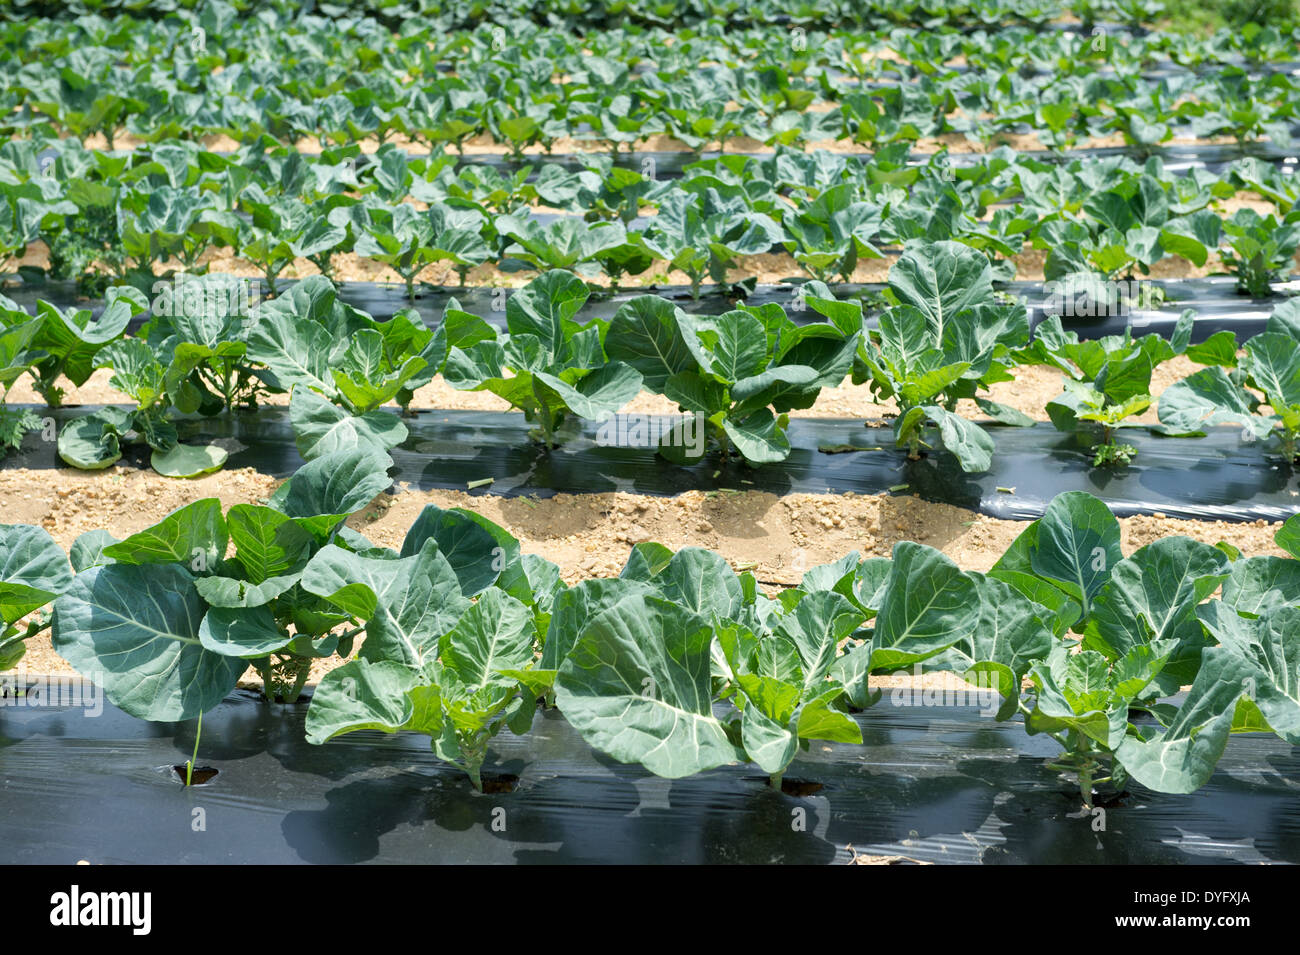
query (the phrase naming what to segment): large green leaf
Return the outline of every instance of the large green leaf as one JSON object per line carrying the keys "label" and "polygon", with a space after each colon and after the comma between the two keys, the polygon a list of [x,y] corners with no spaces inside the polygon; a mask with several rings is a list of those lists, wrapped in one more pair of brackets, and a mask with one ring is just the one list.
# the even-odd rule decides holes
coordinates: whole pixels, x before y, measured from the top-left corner
{"label": "large green leaf", "polygon": [[72,575],[67,557],[49,534],[41,528],[28,525],[0,525],[0,617],[7,626],[48,603],[67,590],[72,581]]}
{"label": "large green leaf", "polygon": [[218,704],[233,688],[246,666],[242,660],[207,651],[200,643],[199,628],[206,609],[189,572],[177,564],[144,566],[113,563],[78,574],[64,595],[56,601],[52,637],[55,650],[83,674],[102,686],[109,700],[129,714],[147,720],[176,721],[194,718]]}
{"label": "large green leaf", "polygon": [[109,467],[121,458],[120,437],[115,421],[109,422],[101,412],[77,418],[60,429],[57,441],[57,448],[60,458],[69,465],[84,470],[99,470]]}
{"label": "large green leaf", "polygon": [[235,608],[211,607],[204,617],[199,629],[200,642],[205,649],[218,654],[246,659],[258,659],[282,648],[289,643],[291,635],[280,630],[271,611],[265,606]]}
{"label": "large green leaf", "polygon": [[614,413],[640,394],[642,382],[641,375],[632,366],[616,361],[610,361],[571,384],[559,376],[546,372],[535,372],[534,377],[555,392],[574,413],[589,420],[600,420]]}
{"label": "large green leaf", "polygon": [[356,659],[332,670],[323,677],[313,696],[306,720],[306,735],[309,742],[319,744],[344,733],[362,730],[376,730],[392,733],[402,730],[414,715],[414,707],[409,697],[410,691],[420,684],[421,677],[418,671],[396,662]]}
{"label": "large green leaf", "polygon": [[980,619],[969,635],[941,657],[940,661],[959,670],[963,678],[982,688],[996,690],[1003,702],[997,717],[1004,720],[1014,713],[1019,699],[1022,679],[1034,661],[1045,658],[1053,643],[1053,632],[1043,621],[1044,609],[1003,581],[991,576],[972,574],[976,581],[981,607]]}
{"label": "large green leaf", "polygon": [[457,621],[470,604],[461,592],[451,566],[430,539],[414,556],[403,558],[364,557],[331,544],[316,553],[303,571],[301,586],[307,592],[321,596],[346,613],[367,622],[366,639],[360,654],[369,660],[392,660],[419,669],[437,653],[438,641]]}
{"label": "large green leaf", "polygon": [[964,573],[941,552],[929,546],[905,541],[895,545],[886,593],[876,618],[870,666],[872,670],[899,668],[925,659],[939,653],[968,636],[980,617],[980,598],[974,578]]}
{"label": "large green leaf", "polygon": [[1295,340],[1288,335],[1266,332],[1251,339],[1246,343],[1247,367],[1253,380],[1265,393],[1272,403],[1284,405],[1300,405],[1300,351]]}
{"label": "large green leaf", "polygon": [[361,509],[377,495],[392,486],[386,470],[393,465],[390,457],[373,449],[360,447],[322,455],[306,464],[272,495],[270,503],[318,536],[324,536],[347,516]]}
{"label": "large green leaf", "polygon": [[1265,438],[1274,426],[1265,418],[1252,413],[1247,392],[1232,380],[1221,367],[1210,367],[1197,372],[1173,384],[1161,394],[1158,407],[1158,417],[1165,428],[1182,433],[1195,433],[1212,426],[1234,424],[1250,430],[1256,438]]}
{"label": "large green leaf", "polygon": [[590,295],[585,282],[569,271],[556,269],[544,273],[508,298],[506,304],[506,322],[511,335],[531,335],[537,338],[548,357],[547,365],[563,356],[566,344],[571,334],[570,323]]}
{"label": "large green leaf", "polygon": [[326,454],[353,449],[372,450],[383,453],[405,441],[408,435],[407,428],[396,415],[384,410],[374,410],[361,415],[355,415],[310,390],[295,388],[290,403],[290,416],[297,448],[306,462]]}
{"label": "large green leaf", "polygon": [[457,510],[444,510],[430,503],[424,507],[408,530],[401,549],[401,557],[409,557],[419,552],[428,539],[436,540],[439,551],[454,571],[465,596],[474,597],[495,583],[507,564],[508,558],[505,548],[500,546],[492,534],[465,513]]}
{"label": "large green leaf", "polygon": [[937,406],[927,406],[922,409],[928,417],[938,425],[945,448],[956,457],[962,470],[969,473],[983,472],[989,469],[995,447],[992,438],[975,422]]}
{"label": "large green leaf", "polygon": [[710,664],[713,630],[703,618],[670,601],[637,595],[625,599],[588,623],[559,672],[556,684],[557,702],[568,720],[590,744],[623,762],[638,762],[655,774],[675,779],[735,761],[737,754],[722,725],[712,711]]}
{"label": "large green leaf", "polygon": [[1058,495],[1049,504],[1037,525],[1035,546],[1031,549],[1030,558],[1034,573],[1057,582],[1070,596],[1082,605],[1085,616],[1091,613],[1092,602],[1108,580],[1113,566],[1123,558],[1118,521],[1103,502],[1085,492],[1071,491]]}
{"label": "large green leaf", "polygon": [[184,478],[192,478],[220,470],[227,460],[228,452],[215,444],[199,446],[179,444],[167,451],[154,450],[151,455],[151,465],[155,471],[167,477]]}
{"label": "large green leaf", "polygon": [[670,302],[658,296],[643,294],[623,304],[614,315],[604,342],[609,359],[622,361],[639,371],[646,388],[657,393],[662,393],[669,378],[693,366],[693,357],[681,333],[677,319],[680,310]]}
{"label": "large green leaf", "polygon": [[651,582],[660,589],[664,596],[685,609],[713,622],[735,619],[744,603],[740,580],[725,559],[713,551],[697,547],[687,547],[677,552]]}
{"label": "large green leaf", "polygon": [[936,340],[942,340],[946,323],[954,320],[963,310],[992,298],[991,269],[987,257],[968,246],[957,242],[943,241],[934,243],[908,243],[903,254],[890,271],[889,280],[890,288],[902,303],[916,307],[924,314]]}
{"label": "large green leaf", "polygon": [[510,687],[515,681],[501,671],[526,669],[532,664],[535,633],[532,615],[526,606],[497,589],[487,591],[463,614],[454,627],[440,639],[440,662],[443,670],[452,672],[460,684],[472,690],[495,685]]}
{"label": "large green leaf", "polygon": [[557,670],[568,655],[585,625],[605,611],[632,595],[648,596],[655,593],[651,586],[643,581],[626,577],[610,579],[587,579],[561,592],[554,602],[543,648],[540,667],[550,670]]}
{"label": "large green leaf", "polygon": [[221,501],[216,498],[205,498],[174,510],[156,524],[102,549],[105,556],[124,564],[182,563],[198,574],[215,568],[224,557],[229,537],[227,523],[222,514]]}
{"label": "large green leaf", "polygon": [[1258,617],[1277,605],[1300,606],[1300,562],[1293,559],[1268,556],[1256,556],[1236,560],[1231,563],[1229,576],[1223,585],[1222,602],[1242,615]]}
{"label": "large green leaf", "polygon": [[1174,681],[1171,690],[1194,679],[1205,640],[1194,610],[1229,576],[1228,558],[1217,548],[1179,535],[1156,540],[1113,566],[1110,578],[1097,595],[1085,633],[1084,646],[1098,650],[1112,660],[1125,656],[1135,647],[1171,643],[1175,646],[1162,674]]}
{"label": "large green leaf", "polygon": [[320,322],[290,314],[285,311],[262,308],[255,313],[257,319],[248,335],[247,357],[249,361],[265,365],[270,371],[277,385],[286,390],[294,386],[315,389],[326,395],[335,394],[335,388],[329,368],[329,356],[334,343],[328,330]]}
{"label": "large green leaf", "polygon": [[1116,748],[1116,757],[1134,780],[1158,792],[1192,793],[1207,782],[1226,746],[1238,704],[1257,671],[1249,661],[1221,648],[1212,648],[1203,652],[1201,667],[1186,699],[1165,731],[1144,741],[1129,735]]}

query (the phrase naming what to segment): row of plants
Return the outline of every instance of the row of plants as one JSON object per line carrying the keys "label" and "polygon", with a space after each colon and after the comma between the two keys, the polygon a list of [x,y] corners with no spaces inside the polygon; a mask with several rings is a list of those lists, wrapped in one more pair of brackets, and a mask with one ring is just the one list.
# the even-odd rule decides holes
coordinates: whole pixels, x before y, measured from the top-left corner
{"label": "row of plants", "polygon": [[[687,164],[680,179],[655,179],[653,169],[629,169],[599,155],[580,157],[577,169],[550,162],[511,170],[484,164],[463,165],[444,152],[417,158],[389,146],[362,163],[355,147],[310,156],[265,142],[225,157],[179,141],[124,155],[83,149],[73,144],[51,156],[44,140],[0,145],[0,256],[20,256],[37,240],[49,247],[49,269],[25,267],[28,278],[77,279],[90,294],[116,280],[149,291],[157,275],[179,265],[189,272],[202,271],[205,253],[226,248],[261,271],[271,292],[283,271],[304,259],[329,278],[340,256],[350,253],[387,265],[403,279],[410,298],[426,270],[444,262],[465,280],[472,269],[487,262],[540,270],[563,267],[590,278],[602,272],[614,282],[659,268],[684,272],[697,296],[706,278],[721,284],[748,255],[787,251],[811,278],[850,278],[862,260],[883,257],[909,240],[957,240],[982,251],[1005,281],[1016,275],[1015,257],[1028,248],[1046,250],[1044,273],[1049,280],[1084,271],[1115,279],[1145,273],[1169,255],[1203,267],[1216,252],[1244,291],[1262,297],[1293,271],[1300,240],[1300,174],[1255,158],[1239,160],[1219,175],[1198,167],[1175,174],[1156,156],[1140,164],[1123,156],[1047,163],[1005,148],[959,167],[945,153],[912,164],[904,146],[887,147],[865,162],[826,152],[803,153],[783,148],[768,157],[725,156]],[[1263,214],[1248,206],[1223,217],[1213,206],[1244,191],[1262,197],[1275,211]]]}
{"label": "row of plants", "polygon": [[[433,53],[424,44],[380,55],[392,42],[376,26],[351,41],[368,70],[353,72],[354,57],[309,41],[285,50],[260,50],[237,62],[194,51],[190,27],[181,27],[162,55],[124,66],[118,45],[78,46],[53,57],[43,42],[28,49],[40,55],[8,74],[0,92],[5,131],[12,135],[44,131],[81,140],[101,134],[111,147],[125,133],[146,141],[224,136],[248,143],[266,134],[282,142],[315,141],[324,149],[372,138],[455,148],[484,136],[518,154],[533,146],[549,152],[558,139],[581,140],[617,152],[658,136],[668,136],[695,150],[744,138],[772,146],[813,144],[830,139],[874,146],[954,135],[985,145],[1002,133],[1034,134],[1045,150],[1117,135],[1132,146],[1150,148],[1175,136],[1292,143],[1297,120],[1295,79],[1287,69],[1257,73],[1235,64],[1148,77],[1119,55],[1106,70],[1096,69],[1106,44],[1072,61],[1061,48],[1048,71],[1016,71],[999,62],[955,70],[936,63],[898,75],[869,49],[845,50],[843,41],[828,37],[830,66],[802,40],[791,50],[788,34],[768,31],[761,54],[719,62],[695,44],[655,44],[640,37],[592,56],[583,40],[555,30],[532,37],[483,30],[460,48],[453,37]],[[775,62],[765,54],[784,45]]]}
{"label": "row of plants", "polygon": [[1130,780],[1161,792],[1190,793],[1207,782],[1232,732],[1270,732],[1300,744],[1294,635],[1300,616],[1300,516],[1287,521],[1275,536],[1290,558],[1244,556],[1232,547],[1167,536],[1124,556],[1118,523],[1102,502],[1080,491],[1060,495],[986,574],[966,571],[923,543],[899,542],[888,559],[854,554],[807,572],[799,585],[771,594],[710,550],[636,544],[620,576],[565,585],[556,564],[522,549],[509,532],[471,511],[425,507],[398,549],[377,546],[343,522],[389,485],[385,454],[357,449],[330,453],[306,465],[263,504],[237,504],[224,513],[216,498],[196,501],[120,541],[100,529],[79,537],[67,555],[36,526],[0,525],[0,606],[6,626],[0,645],[0,670],[17,664],[29,639],[49,628],[54,648],[123,710],[142,719],[172,722],[200,717],[223,700],[250,665],[261,675],[268,701],[297,701],[314,660],[339,658],[312,694],[305,732],[313,744],[360,730],[425,733],[438,757],[465,772],[477,788],[496,733],[527,733],[540,705],[556,705],[590,745],[671,779],[742,761],[757,765],[776,787],[810,740],[861,743],[863,722],[853,716],[882,698],[872,678],[891,673],[950,673],[998,694],[1000,721],[1020,717],[1028,734],[1048,734],[1062,749],[1049,768],[1072,773],[1087,804],[1105,784],[1122,791]]}
{"label": "row of plants", "polygon": [[[894,444],[915,460],[929,449],[945,448],[968,473],[988,470],[996,446],[985,426],[957,411],[965,398],[997,424],[1028,427],[1032,418],[987,396],[991,385],[1014,380],[1017,367],[1042,364],[1064,373],[1064,392],[1045,407],[1056,428],[1078,433],[1093,447],[1094,466],[1127,465],[1136,449],[1120,440],[1124,429],[1140,427],[1168,436],[1194,437],[1217,425],[1239,427],[1245,440],[1274,443],[1284,462],[1296,460],[1300,425],[1300,298],[1280,304],[1240,358],[1234,333],[1224,330],[1193,346],[1194,314],[1184,312],[1171,337],[1122,335],[1082,341],[1052,317],[1030,338],[1026,306],[994,290],[992,268],[982,254],[958,243],[910,243],[891,271],[881,309],[864,311],[861,301],[840,301],[819,281],[801,286],[790,309],[814,312],[824,320],[795,322],[779,303],[740,307],[716,316],[693,315],[655,295],[637,296],[608,319],[575,320],[591,294],[586,283],[562,269],[545,273],[504,301],[504,326],[463,310],[453,298],[432,330],[410,309],[382,322],[338,300],[332,284],[317,275],[266,303],[250,304],[227,279],[195,279],[168,290],[137,335],[124,337],[125,327],[150,304],[133,288],[114,289],[103,315],[41,303],[35,315],[0,300],[0,380],[6,392],[25,373],[50,406],[62,402],[64,379],[81,386],[97,368],[112,368],[111,384],[135,402],[134,408],[107,407],[67,422],[57,435],[59,457],[78,468],[101,469],[118,462],[128,441],[147,442],[155,469],[170,476],[193,476],[220,468],[225,451],[181,443],[178,422],[254,407],[268,394],[291,392],[289,412],[299,452],[306,461],[351,446],[384,452],[405,442],[409,431],[389,404],[408,411],[415,391],[439,375],[455,389],[489,391],[524,413],[536,439],[549,449],[573,436],[577,419],[605,422],[644,390],[670,398],[686,416],[660,438],[659,455],[676,464],[693,464],[706,455],[760,466],[787,458],[789,411],[812,407],[821,391],[849,379],[895,405]],[[1133,421],[1153,404],[1150,381],[1158,365],[1180,354],[1205,367],[1161,394],[1156,425]],[[1,406],[4,440],[13,447],[42,422],[30,407]],[[687,441],[681,431],[702,421],[708,441]]]}
{"label": "row of plants", "polygon": [[[1281,23],[1251,24],[1210,34],[1107,29],[1099,33],[1016,27],[968,30],[903,27],[869,30],[841,27],[827,31],[814,27],[795,33],[766,26],[705,24],[681,32],[607,22],[589,34],[512,20],[505,41],[534,58],[551,61],[551,76],[586,76],[592,59],[624,64],[633,72],[684,72],[702,64],[775,68],[796,81],[828,73],[832,83],[841,73],[860,79],[909,79],[942,71],[987,70],[1081,76],[1100,70],[1127,76],[1140,72],[1246,64],[1284,67],[1295,59],[1294,33]],[[231,7],[213,3],[202,14],[151,21],[85,16],[73,20],[30,17],[0,27],[0,44],[15,63],[88,68],[86,80],[98,79],[109,63],[97,50],[113,49],[114,63],[132,70],[167,57],[181,67],[175,78],[183,92],[199,92],[212,70],[259,62],[291,61],[301,73],[277,78],[286,92],[327,95],[347,86],[329,78],[329,70],[345,63],[363,86],[384,73],[430,77],[500,61],[503,69],[519,69],[518,57],[508,53],[498,24],[472,29],[431,29],[416,16],[394,32],[367,18],[325,19],[314,14],[288,17],[265,10],[257,17],[239,17]],[[85,50],[78,61],[62,59]]]}
{"label": "row of plants", "polygon": [[[898,4],[847,2],[783,4],[764,0],[748,4],[732,0],[688,0],[638,6],[621,0],[527,3],[516,0],[498,0],[470,5],[434,0],[327,0],[311,7],[327,17],[373,17],[393,27],[419,17],[423,27],[435,31],[485,22],[512,25],[534,21],[541,23],[561,22],[589,26],[643,24],[661,27],[690,27],[710,22],[744,25],[755,23],[845,26],[880,23],[916,23],[925,26],[1047,22],[1063,14],[1063,5],[1032,0],[980,0],[957,3],[944,0]],[[16,11],[35,16],[72,16],[115,13],[138,15],[202,15],[215,9],[233,15],[268,11],[281,19],[301,12],[299,5],[283,0],[262,3],[251,0],[170,0],[152,4],[139,0],[15,0]],[[1123,15],[1133,21],[1160,13],[1162,4],[1148,0],[1089,0],[1076,6],[1088,17]]]}

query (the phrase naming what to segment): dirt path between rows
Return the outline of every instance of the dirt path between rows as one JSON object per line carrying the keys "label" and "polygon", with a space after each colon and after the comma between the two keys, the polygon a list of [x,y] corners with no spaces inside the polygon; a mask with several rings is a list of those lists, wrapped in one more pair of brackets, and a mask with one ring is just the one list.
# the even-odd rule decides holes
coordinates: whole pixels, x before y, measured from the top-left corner
{"label": "dirt path between rows", "polygon": [[[475,509],[519,537],[524,550],[557,562],[567,583],[618,574],[632,543],[653,539],[670,547],[705,546],[719,553],[739,569],[748,569],[769,588],[797,583],[805,570],[856,550],[863,556],[888,556],[897,541],[916,540],[939,549],[966,570],[987,571],[1026,525],[908,496],[791,494],[782,497],[760,492],[690,492],[671,499],[620,493],[581,495],[562,494],[550,499],[510,498],[443,490],[422,491],[399,488],[397,493],[381,495],[348,522],[378,545],[397,547],[425,504]],[[250,469],[227,471],[190,481],[171,480],[146,471],[118,466],[104,472],[0,470],[0,501],[6,522],[40,525],[66,550],[82,532],[103,527],[121,539],[154,523],[174,509],[199,498],[218,497],[226,509],[234,504],[264,502],[280,481]],[[1250,555],[1283,555],[1272,540],[1277,525],[1189,521],[1147,516],[1121,520],[1125,554],[1162,536],[1183,534],[1210,544],[1225,540]],[[70,672],[45,637],[33,641],[23,664],[29,672]],[[315,679],[329,667],[316,667]]]}

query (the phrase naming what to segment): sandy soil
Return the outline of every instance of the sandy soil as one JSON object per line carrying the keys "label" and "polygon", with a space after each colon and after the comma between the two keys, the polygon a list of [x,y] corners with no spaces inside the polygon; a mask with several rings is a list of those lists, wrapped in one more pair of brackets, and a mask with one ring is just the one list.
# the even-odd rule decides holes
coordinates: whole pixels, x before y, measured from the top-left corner
{"label": "sandy soil", "polygon": [[[1026,133],[997,132],[987,139],[972,139],[964,133],[948,133],[919,139],[912,147],[917,153],[931,153],[946,149],[956,152],[987,153],[1005,144],[1023,152],[1050,149],[1033,131]],[[552,141],[548,149],[538,143],[523,148],[523,156],[534,157],[556,154],[609,152],[612,144],[603,140],[561,136]],[[848,139],[822,139],[795,142],[792,147],[806,151],[821,150],[849,155],[874,153],[879,145],[873,142],[858,143]],[[509,145],[495,142],[489,134],[484,133],[463,141],[461,152],[467,156],[502,156],[513,152]],[[631,144],[634,150],[642,152],[693,152],[689,145],[669,135],[653,134]],[[722,143],[710,140],[699,151],[740,153],[770,151],[761,140],[741,136]],[[1070,145],[1071,150],[1127,146],[1123,135],[1117,132],[1082,138]],[[241,143],[223,134],[201,137],[204,148],[219,152],[233,152],[241,148]],[[1236,143],[1236,138],[1229,136],[1203,138],[1174,136],[1166,145],[1214,145]],[[123,129],[118,131],[113,144],[113,150],[131,150],[150,145]],[[420,154],[429,152],[428,145],[397,134],[384,140],[405,151]],[[321,151],[320,141],[313,137],[299,140],[291,145],[303,154],[315,154]],[[374,136],[355,141],[363,154],[375,154],[383,144]],[[100,132],[84,139],[86,149],[108,149],[107,141]],[[833,112],[840,106],[834,101],[817,101],[807,111],[816,113]],[[619,144],[620,150],[627,150],[627,145]]]}
{"label": "sandy soil", "polygon": [[[903,495],[776,495],[756,492],[690,492],[671,499],[624,494],[560,495],[550,499],[508,498],[454,491],[421,491],[401,487],[397,493],[381,495],[348,522],[379,545],[397,547],[425,504],[476,509],[520,538],[524,550],[556,561],[566,582],[618,574],[631,544],[652,539],[670,547],[703,546],[719,552],[738,569],[749,569],[768,588],[798,583],[804,571],[855,550],[865,556],[888,556],[896,542],[913,539],[940,549],[965,569],[987,571],[1025,525]],[[4,502],[6,522],[42,525],[65,550],[83,532],[103,527],[120,538],[149,526],[174,509],[198,498],[217,497],[224,505],[264,502],[279,482],[249,469],[227,471],[186,482],[170,480],[149,472],[119,466],[104,472],[0,470],[0,501]],[[1184,534],[1207,543],[1227,540],[1248,554],[1283,554],[1272,541],[1276,525],[1174,520],[1157,516],[1121,520],[1126,554],[1162,535]],[[30,672],[68,672],[68,666],[53,650],[46,636],[33,640],[23,664]],[[318,665],[317,678],[329,665]]]}

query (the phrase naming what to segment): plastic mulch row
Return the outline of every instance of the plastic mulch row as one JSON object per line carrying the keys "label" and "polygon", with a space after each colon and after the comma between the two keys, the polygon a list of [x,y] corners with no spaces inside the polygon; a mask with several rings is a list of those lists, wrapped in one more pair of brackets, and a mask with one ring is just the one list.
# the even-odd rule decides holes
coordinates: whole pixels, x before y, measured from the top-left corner
{"label": "plastic mulch row", "polygon": [[[1262,331],[1272,310],[1287,299],[1280,293],[1267,300],[1238,295],[1233,278],[1227,276],[1177,280],[1141,280],[1141,284],[1163,289],[1166,298],[1160,309],[1098,308],[1111,313],[1084,316],[1062,315],[1062,325],[1085,339],[1122,333],[1129,326],[1137,336],[1153,332],[1168,338],[1182,312],[1189,308],[1197,313],[1192,342],[1202,342],[1216,331],[1230,330],[1242,341]],[[401,284],[344,281],[339,284],[339,299],[384,321],[402,309],[414,308],[429,327],[437,326],[448,303],[455,298],[461,307],[502,328],[505,323],[504,303],[515,290],[474,286],[464,288],[419,286],[414,302],[409,302]],[[699,297],[693,297],[687,286],[645,286],[612,293],[596,291],[575,317],[578,322],[611,318],[624,303],[639,295],[654,294],[669,300],[688,313],[721,314],[743,301],[755,307],[771,302],[780,304],[795,322],[823,321],[823,317],[809,307],[799,311],[795,292],[801,279],[787,283],[758,285],[743,299],[725,294],[714,286],[704,286]],[[88,308],[96,315],[103,310],[103,300],[80,297],[71,282],[28,283],[4,292],[17,304],[33,312],[39,299],[63,308]],[[1026,303],[1033,327],[1070,305],[1039,282],[1010,282],[1000,287]],[[836,297],[843,299],[875,295],[887,287],[882,284],[839,283],[829,286]],[[137,331],[147,318],[147,313],[134,319],[128,331]],[[283,280],[277,284],[280,294],[294,287],[295,280]]]}
{"label": "plastic mulch row", "polygon": [[798,756],[785,777],[801,794],[776,793],[754,765],[734,765],[678,780],[663,779],[592,750],[557,711],[543,711],[523,738],[505,731],[491,743],[484,780],[502,790],[508,777],[517,777],[512,790],[476,794],[462,774],[436,759],[424,736],[360,732],[316,747],[304,741],[305,705],[270,705],[241,690],[205,715],[198,764],[219,771],[205,785],[185,788],[172,767],[185,764],[194,745],[194,723],[149,723],[129,717],[75,681],[57,688],[34,678],[39,706],[12,692],[0,701],[0,862],[7,863],[598,863],[827,863],[848,861],[855,852],[921,862],[1168,864],[1300,863],[1300,751],[1269,734],[1233,737],[1211,782],[1192,796],[1156,794],[1137,787],[1103,802],[1104,830],[1080,807],[1077,786],[1043,766],[1057,750],[1049,737],[1029,737],[1018,722],[996,723],[978,700],[938,699],[887,690],[881,702],[857,716],[866,745],[817,744]]}
{"label": "plastic mulch row", "polygon": [[[720,468],[710,457],[691,467],[674,465],[657,456],[653,447],[629,447],[639,426],[644,436],[665,431],[670,418],[626,419],[622,438],[586,421],[549,453],[531,439],[523,414],[479,411],[422,411],[406,421],[411,434],[403,445],[391,451],[393,482],[421,489],[466,489],[470,483],[493,479],[474,493],[507,496],[618,492],[672,497],[689,490],[750,490],[774,493],[880,493],[891,489],[1005,519],[1030,520],[1040,517],[1053,496],[1068,490],[1083,490],[1105,501],[1118,516],[1161,513],[1175,519],[1282,522],[1300,509],[1293,469],[1267,453],[1264,446],[1244,442],[1238,428],[1215,428],[1203,439],[1158,438],[1140,429],[1126,430],[1121,437],[1139,450],[1132,464],[1117,468],[1092,468],[1092,452],[1076,435],[1063,434],[1044,422],[1029,428],[989,426],[996,445],[990,472],[967,475],[946,451],[930,452],[914,463],[893,446],[890,427],[866,428],[860,419],[790,419],[791,455],[783,462],[752,468],[739,463]],[[285,407],[269,406],[256,411],[178,422],[182,442],[199,444],[216,441],[230,452],[226,468],[249,467],[273,476],[288,477],[302,464]],[[37,469],[63,467],[54,444],[37,431],[27,434],[22,450],[6,456],[0,467]],[[124,464],[148,468],[149,449],[143,443],[127,445]],[[62,423],[92,408],[33,409]]]}

